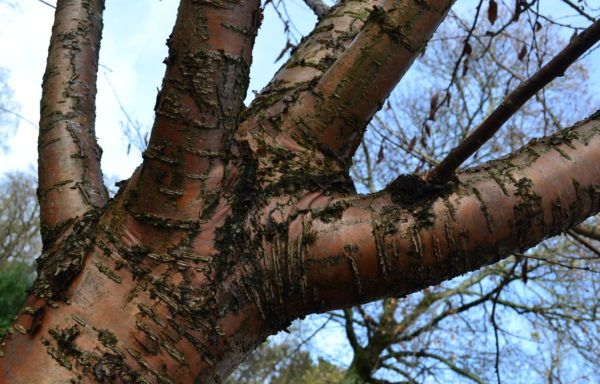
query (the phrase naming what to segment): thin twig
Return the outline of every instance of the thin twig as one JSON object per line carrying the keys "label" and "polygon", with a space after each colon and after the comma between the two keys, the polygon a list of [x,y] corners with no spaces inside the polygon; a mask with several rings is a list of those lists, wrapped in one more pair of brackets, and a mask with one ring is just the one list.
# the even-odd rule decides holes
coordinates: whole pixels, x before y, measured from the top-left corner
{"label": "thin twig", "polygon": [[589,20],[593,22],[596,20],[588,14],[581,8],[569,0],[562,0],[563,2],[572,8],[580,14]]}
{"label": "thin twig", "polygon": [[56,8],[55,6],[43,0],[37,0],[40,2],[54,9]]}
{"label": "thin twig", "polygon": [[434,182],[444,182],[451,178],[458,167],[485,144],[522,105],[556,77],[562,76],[567,68],[596,43],[600,40],[600,20],[597,20],[568,44],[564,49],[532,76],[511,93],[483,122],[478,128],[457,147],[450,152],[442,162],[428,173],[427,180]]}
{"label": "thin twig", "polygon": [[0,107],[0,111],[2,111],[6,113],[14,115],[14,116],[23,121],[29,124],[37,130],[38,129],[38,125],[18,113],[5,108],[1,106]]}
{"label": "thin twig", "polygon": [[572,227],[571,230],[576,233],[578,234],[594,240],[600,241],[600,227],[596,226],[597,227],[589,227],[581,225],[577,225],[579,226]]}
{"label": "thin twig", "polygon": [[582,245],[595,254],[600,257],[600,250],[599,250],[591,244],[585,240],[578,236],[576,232],[572,230],[566,230],[567,234],[569,235],[575,240]]}
{"label": "thin twig", "polygon": [[503,289],[510,281],[510,276],[514,273],[516,268],[519,263],[516,261],[512,267],[508,274],[500,283],[497,291],[492,301],[492,312],[490,318],[493,327],[494,333],[496,354],[495,355],[495,371],[498,384],[501,384],[500,363],[500,351],[498,331],[499,328],[497,324],[495,315],[496,313],[496,308],[499,297]]}

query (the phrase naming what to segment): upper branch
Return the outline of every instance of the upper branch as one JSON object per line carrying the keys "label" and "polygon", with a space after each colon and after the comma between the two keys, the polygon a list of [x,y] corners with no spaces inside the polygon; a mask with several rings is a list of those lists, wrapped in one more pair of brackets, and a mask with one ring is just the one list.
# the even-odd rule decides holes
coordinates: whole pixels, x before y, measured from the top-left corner
{"label": "upper branch", "polygon": [[[259,159],[270,167],[279,163],[282,157],[299,160],[288,164],[304,164],[306,159],[311,159],[311,168],[324,170],[329,174],[346,174],[349,162],[367,123],[420,51],[448,10],[452,0],[438,0],[432,4],[424,1],[397,2],[388,0],[385,8],[376,7],[377,1],[340,1],[296,49],[289,60],[250,106],[236,136],[239,141],[246,141]],[[273,179],[281,176],[268,169],[264,173],[274,173]],[[342,161],[331,162],[331,157]]]}
{"label": "upper branch", "polygon": [[244,114],[246,119],[239,130],[245,132],[261,128],[257,128],[253,118],[258,118],[263,115],[274,116],[299,100],[300,92],[304,92],[315,86],[314,82],[320,78],[343,53],[360,31],[373,7],[379,4],[380,0],[350,0],[339,2],[328,12],[327,17],[318,23],[310,34],[303,39],[298,46],[293,49],[290,57],[269,83],[254,100]]}
{"label": "upper branch", "polygon": [[44,74],[38,149],[39,186],[38,193],[43,239],[47,244],[63,226],[92,208],[104,206],[108,196],[103,181],[100,165],[101,150],[96,141],[95,132],[95,103],[97,70],[102,27],[102,13],[104,9],[104,0],[59,0],[57,4],[45,75]]}
{"label": "upper branch", "polygon": [[164,222],[170,220],[183,220],[183,224],[189,226],[214,203],[226,174],[225,166],[229,156],[229,142],[232,131],[236,127],[249,81],[249,73],[255,36],[262,17],[259,0],[202,0],[181,0],[173,32],[168,41],[169,55],[165,62],[167,66],[162,89],[158,95],[155,109],[156,118],[148,148],[144,154],[144,161],[135,190],[144,192],[144,196],[134,193],[130,209],[136,218],[158,218]]}
{"label": "upper branch", "polygon": [[349,48],[344,53],[328,70],[319,82],[290,115],[290,120],[294,123],[292,129],[306,141],[317,144],[324,152],[338,159],[343,164],[349,163],[364,133],[365,127],[418,55],[446,15],[453,2],[452,0],[437,0],[433,1],[417,0],[408,1],[386,0],[382,7],[375,8],[365,26]]}
{"label": "upper branch", "polygon": [[[515,251],[528,248],[548,237],[557,234],[600,211],[600,110],[589,119],[556,135],[534,141],[511,155],[459,174],[457,182],[442,189],[435,189],[415,175],[404,176],[389,185],[386,191],[365,198],[360,196],[348,199],[331,199],[321,207],[313,207],[308,215],[312,216],[312,241],[304,256],[304,285],[311,288],[309,298],[299,307],[309,311],[333,309],[390,296],[407,294],[497,261]],[[339,286],[349,286],[353,289],[340,290]],[[317,212],[330,212],[326,217]]]}

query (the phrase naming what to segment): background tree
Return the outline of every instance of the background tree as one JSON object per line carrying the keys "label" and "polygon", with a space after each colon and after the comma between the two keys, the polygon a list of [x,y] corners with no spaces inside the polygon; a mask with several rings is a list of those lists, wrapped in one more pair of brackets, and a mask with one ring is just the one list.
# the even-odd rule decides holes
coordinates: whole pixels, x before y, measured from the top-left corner
{"label": "background tree", "polygon": [[[507,157],[444,179],[413,174],[397,177],[383,192],[357,196],[347,171],[369,120],[422,49],[452,3],[444,1],[384,2],[380,8],[369,2],[340,2],[296,49],[290,60],[246,110],[242,106],[254,34],[260,19],[257,2],[199,2],[183,0],[172,37],[164,84],[157,101],[156,121],[142,165],[108,205],[93,131],[95,79],[103,3],[99,1],[59,1],[45,80],[40,133],[40,204],[44,247],[33,292],[8,338],[1,365],[4,376],[37,382],[71,380],[110,382],[217,382],[268,334],[286,327],[292,318],[384,297],[401,296],[493,262],[560,232],[599,211],[599,170],[588,164],[598,164],[598,115]],[[598,23],[574,39],[563,58],[569,63],[600,38]],[[531,5],[517,2],[513,20]],[[515,96],[500,107],[506,109],[518,101]],[[554,73],[564,72],[564,59]]]}
{"label": "background tree", "polygon": [[4,334],[14,316],[23,305],[26,295],[26,290],[34,279],[34,261],[41,251],[41,240],[39,234],[39,211],[36,200],[35,191],[36,180],[34,174],[22,172],[17,172],[4,175],[1,180],[0,189],[0,334]]}
{"label": "background tree", "polygon": [[16,126],[15,122],[20,116],[18,113],[18,107],[12,99],[12,91],[8,84],[8,71],[5,69],[0,67],[0,151],[6,151],[7,149],[6,142],[13,132]]}
{"label": "background tree", "polygon": [[336,384],[343,378],[343,369],[322,358],[313,359],[306,348],[311,340],[301,339],[306,331],[297,325],[289,328],[289,333],[279,336],[277,340],[271,340],[258,347],[231,375],[224,383],[229,384],[257,384],[261,383],[284,384]]}

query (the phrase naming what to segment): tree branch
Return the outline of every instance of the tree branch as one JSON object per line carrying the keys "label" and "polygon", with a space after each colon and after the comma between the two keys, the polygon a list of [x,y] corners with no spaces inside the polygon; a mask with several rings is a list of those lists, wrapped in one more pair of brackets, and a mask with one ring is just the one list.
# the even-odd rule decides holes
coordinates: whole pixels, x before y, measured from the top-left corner
{"label": "tree branch", "polygon": [[320,0],[304,0],[305,4],[313,11],[319,20],[323,19],[327,14],[329,10],[329,7],[324,3]]}
{"label": "tree branch", "polygon": [[63,226],[92,208],[104,206],[109,196],[103,183],[100,165],[101,150],[96,141],[95,132],[95,103],[98,60],[102,27],[102,15],[105,0],[86,0],[74,1],[58,0],[46,71],[44,76],[38,144],[39,186],[38,192],[43,240],[46,246]]}
{"label": "tree branch", "polygon": [[358,354],[362,349],[356,337],[354,329],[354,322],[352,308],[344,308],[343,310],[344,316],[345,332],[349,342],[355,354]]}
{"label": "tree branch", "polygon": [[600,38],[600,19],[591,25],[574,39],[558,54],[531,77],[524,82],[507,97],[481,124],[478,128],[457,147],[450,152],[442,162],[428,173],[427,180],[438,183],[442,183],[450,179],[459,166],[485,144],[522,105],[555,78],[564,75],[565,70],[596,43]]}
{"label": "tree branch", "polygon": [[397,352],[393,355],[400,356],[405,356],[426,357],[435,359],[445,364],[453,371],[459,374],[464,377],[469,379],[479,384],[485,384],[487,383],[473,373],[469,371],[454,364],[451,360],[441,356],[429,352],[421,351],[415,352],[409,351],[404,352]]}
{"label": "tree branch", "polygon": [[167,221],[189,227],[198,225],[198,219],[216,203],[223,179],[227,177],[225,166],[231,154],[225,148],[229,146],[232,132],[237,125],[247,88],[255,36],[262,17],[259,0],[237,1],[204,1],[182,0],[173,32],[168,41],[169,53],[162,90],[158,94],[155,110],[157,115],[141,171],[133,189],[132,200],[128,207],[135,218],[152,217],[155,224]]}
{"label": "tree branch", "polygon": [[[369,13],[380,0],[351,0],[338,3],[332,7],[326,18],[317,23],[314,30],[293,50],[291,56],[275,75],[271,81],[252,102],[244,114],[245,121],[239,127],[240,136],[252,132],[255,136],[259,133],[268,138],[264,132],[267,128],[281,130],[274,117],[286,111],[299,102],[301,98],[315,86],[314,81],[318,80],[343,53],[363,27]],[[282,138],[277,142],[284,142]]]}
{"label": "tree branch", "polygon": [[[401,296],[497,261],[518,249],[528,248],[547,237],[552,236],[596,213],[600,208],[600,153],[597,149],[600,144],[600,110],[589,119],[547,138],[538,140],[509,156],[461,173],[456,184],[445,190],[432,190],[416,175],[403,176],[388,186],[384,192],[364,198],[322,200],[320,208],[313,206],[314,218],[311,229],[316,239],[308,249],[306,265],[307,286],[314,287],[318,301],[311,303],[324,310],[343,307],[351,303],[372,301],[391,294]],[[337,209],[336,220],[320,220],[317,208],[322,211]],[[353,288],[340,293],[339,284]]]}
{"label": "tree branch", "polygon": [[569,230],[565,232],[579,243],[592,252],[597,256],[595,257],[600,257],[600,250],[599,250],[587,241],[579,237],[575,231]]}
{"label": "tree branch", "polygon": [[329,69],[314,89],[290,115],[296,126],[296,134],[306,141],[319,146],[322,151],[337,159],[343,164],[348,163],[360,142],[365,127],[429,40],[436,28],[446,15],[453,1],[449,0],[399,2],[394,0],[386,0],[382,7],[376,7],[362,31],[346,51]]}
{"label": "tree branch", "polygon": [[37,0],[43,4],[55,9],[57,7],[53,5],[52,4],[47,2],[43,0]]}

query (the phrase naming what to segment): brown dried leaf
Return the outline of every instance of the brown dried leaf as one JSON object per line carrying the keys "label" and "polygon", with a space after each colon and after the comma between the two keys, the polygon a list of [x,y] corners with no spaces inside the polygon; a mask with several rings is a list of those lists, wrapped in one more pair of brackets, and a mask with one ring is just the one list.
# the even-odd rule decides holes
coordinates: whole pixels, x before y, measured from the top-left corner
{"label": "brown dried leaf", "polygon": [[490,0],[488,8],[488,18],[491,24],[493,25],[497,19],[498,15],[498,5],[496,1],[494,0]]}
{"label": "brown dried leaf", "polygon": [[424,124],[424,128],[426,136],[426,137],[430,137],[431,135],[431,129],[429,125],[428,124]]}
{"label": "brown dried leaf", "polygon": [[376,164],[378,164],[385,159],[384,146],[384,141],[382,141],[380,147],[378,154],[378,156]]}
{"label": "brown dried leaf", "polygon": [[518,59],[519,61],[523,61],[524,58],[527,53],[527,47],[525,46],[523,46],[520,51],[518,55]]}
{"label": "brown dried leaf", "polygon": [[472,47],[468,41],[466,41],[464,45],[463,51],[465,55],[469,56],[472,52]]}
{"label": "brown dried leaf", "polygon": [[524,284],[526,284],[528,280],[528,259],[525,258],[524,262],[522,263],[521,270],[521,277]]}
{"label": "brown dried leaf", "polygon": [[439,96],[437,93],[433,95],[430,101],[430,107],[428,119],[433,121],[434,119],[435,121],[435,114],[438,108],[438,102]]}
{"label": "brown dried leaf", "polygon": [[411,140],[408,146],[407,151],[412,151],[412,150],[414,147],[415,146],[417,137],[415,135]]}

